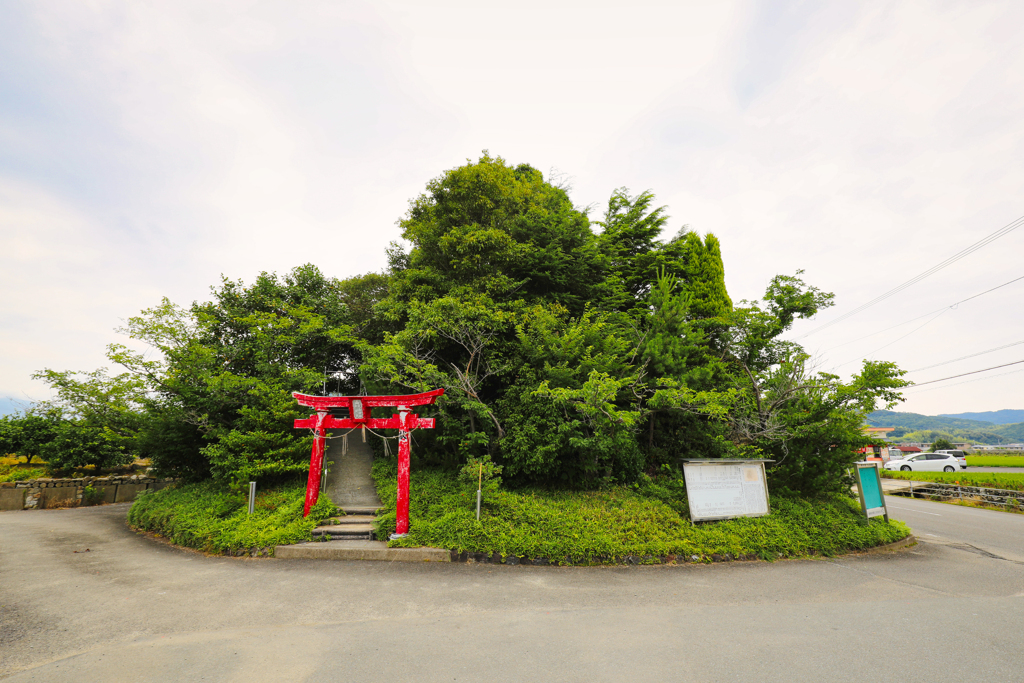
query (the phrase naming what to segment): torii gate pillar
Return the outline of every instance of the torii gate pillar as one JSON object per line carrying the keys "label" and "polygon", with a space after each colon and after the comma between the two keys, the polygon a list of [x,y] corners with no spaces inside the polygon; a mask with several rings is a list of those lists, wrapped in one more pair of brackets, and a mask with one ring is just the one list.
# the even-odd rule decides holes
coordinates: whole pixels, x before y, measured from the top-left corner
{"label": "torii gate pillar", "polygon": [[[443,388],[420,394],[400,396],[310,396],[293,392],[293,397],[303,406],[311,407],[317,412],[308,418],[295,420],[294,428],[308,428],[314,430],[314,436],[303,516],[307,516],[319,497],[327,429],[352,429],[366,427],[373,429],[399,429],[396,537],[408,534],[409,517],[410,431],[417,428],[435,428],[434,418],[421,418],[411,411],[411,407],[433,404],[444,392]],[[395,407],[400,411],[389,418],[370,418],[372,407]],[[328,413],[330,408],[346,408],[349,412],[349,418],[335,418]]]}

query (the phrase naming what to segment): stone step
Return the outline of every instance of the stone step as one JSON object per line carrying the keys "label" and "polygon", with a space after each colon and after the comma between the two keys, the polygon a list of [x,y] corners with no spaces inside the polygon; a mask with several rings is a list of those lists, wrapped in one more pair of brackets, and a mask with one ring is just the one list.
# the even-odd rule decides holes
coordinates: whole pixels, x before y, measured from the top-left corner
{"label": "stone step", "polygon": [[361,560],[420,562],[451,562],[451,554],[448,550],[428,547],[414,548],[388,548],[384,541],[352,540],[351,541],[326,543],[320,542],[313,542],[290,545],[276,546],[275,557],[281,559]]}
{"label": "stone step", "polygon": [[364,507],[344,506],[342,509],[346,516],[375,516],[380,507]]}
{"label": "stone step", "polygon": [[332,524],[336,525],[357,524],[369,524],[373,522],[375,518],[370,515],[346,515],[344,516],[334,517],[327,520],[326,519],[322,526],[327,526]]}
{"label": "stone step", "polygon": [[344,524],[320,526],[314,529],[312,533],[314,537],[325,536],[329,536],[333,538],[343,538],[350,537],[368,539],[373,532],[373,528],[371,524],[365,523],[363,524]]}

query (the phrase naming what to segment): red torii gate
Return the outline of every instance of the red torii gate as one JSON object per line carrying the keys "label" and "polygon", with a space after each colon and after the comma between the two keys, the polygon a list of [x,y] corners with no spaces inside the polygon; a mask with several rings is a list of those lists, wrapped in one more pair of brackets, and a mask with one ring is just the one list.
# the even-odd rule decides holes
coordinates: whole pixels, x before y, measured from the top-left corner
{"label": "red torii gate", "polygon": [[[438,397],[444,394],[444,388],[424,393],[401,396],[311,396],[293,392],[294,397],[300,405],[314,408],[316,414],[304,419],[295,419],[294,428],[308,428],[314,430],[314,437],[303,517],[308,516],[310,509],[318,501],[325,446],[325,430],[330,429],[351,429],[363,427],[374,429],[399,429],[397,514],[396,535],[407,535],[409,526],[409,488],[410,456],[409,434],[411,429],[422,428],[432,429],[435,425],[435,418],[422,418],[411,412],[410,407],[433,404]],[[370,418],[372,407],[397,407],[398,413],[389,418]],[[328,414],[330,408],[346,408],[349,412],[349,418],[336,418]]]}

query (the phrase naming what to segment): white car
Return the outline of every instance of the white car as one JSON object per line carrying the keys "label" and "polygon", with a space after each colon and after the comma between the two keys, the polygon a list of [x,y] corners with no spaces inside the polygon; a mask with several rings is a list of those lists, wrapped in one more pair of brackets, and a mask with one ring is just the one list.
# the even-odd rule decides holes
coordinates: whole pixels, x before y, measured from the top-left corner
{"label": "white car", "polygon": [[966,454],[961,450],[949,450],[943,449],[935,452],[938,453],[949,454],[955,456],[958,460],[961,469],[967,469]]}
{"label": "white car", "polygon": [[888,452],[887,462],[891,462],[903,459],[909,455],[902,452],[897,449],[889,449]]}
{"label": "white car", "polygon": [[954,472],[960,469],[960,461],[955,455],[947,453],[920,453],[903,459],[889,462],[884,465],[885,470],[916,471],[933,471]]}

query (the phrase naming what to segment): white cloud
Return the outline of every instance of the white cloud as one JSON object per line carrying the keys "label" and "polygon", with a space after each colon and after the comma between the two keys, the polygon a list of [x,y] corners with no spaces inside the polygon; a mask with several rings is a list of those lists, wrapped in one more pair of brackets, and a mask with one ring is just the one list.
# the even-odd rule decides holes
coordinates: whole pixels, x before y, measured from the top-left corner
{"label": "white cloud", "polygon": [[10,396],[39,398],[40,387],[27,383],[29,373],[47,367],[94,367],[102,363],[104,349],[119,318],[138,310],[140,302],[159,295],[145,279],[143,270],[128,264],[114,269],[106,251],[111,245],[97,243],[94,236],[99,232],[89,217],[39,188],[0,177],[0,251],[5,266],[0,270],[0,288],[6,295],[0,299],[0,317],[4,322],[0,335],[0,384]]}
{"label": "white cloud", "polygon": [[[570,174],[578,203],[601,205],[615,186],[654,190],[674,221],[722,237],[729,286],[735,299],[757,296],[772,275],[805,267],[808,281],[838,294],[839,307],[796,329],[804,332],[900,283],[1023,213],[1019,199],[1024,175],[1024,53],[1014,34],[1024,11],[1011,2],[792,5],[736,3],[523,2],[512,8],[469,2],[140,4],[112,0],[77,4],[39,2],[0,10],[0,60],[19,66],[0,75],[10,94],[0,101],[0,219],[5,305],[0,393],[18,394],[30,387],[27,373],[42,366],[89,368],[99,364],[116,322],[167,295],[182,303],[201,297],[221,273],[244,278],[310,261],[340,277],[383,267],[383,247],[399,233],[394,224],[428,179],[487,149],[508,159]],[[1009,237],[880,306],[807,339],[827,366],[869,353],[892,337],[831,347],[1015,277],[1024,232]],[[907,366],[1024,338],[1012,287],[946,314],[925,329],[944,331],[925,341],[895,343],[881,354]],[[930,413],[1019,407],[1012,377],[916,394],[906,408]],[[43,258],[58,243],[61,256]]]}

